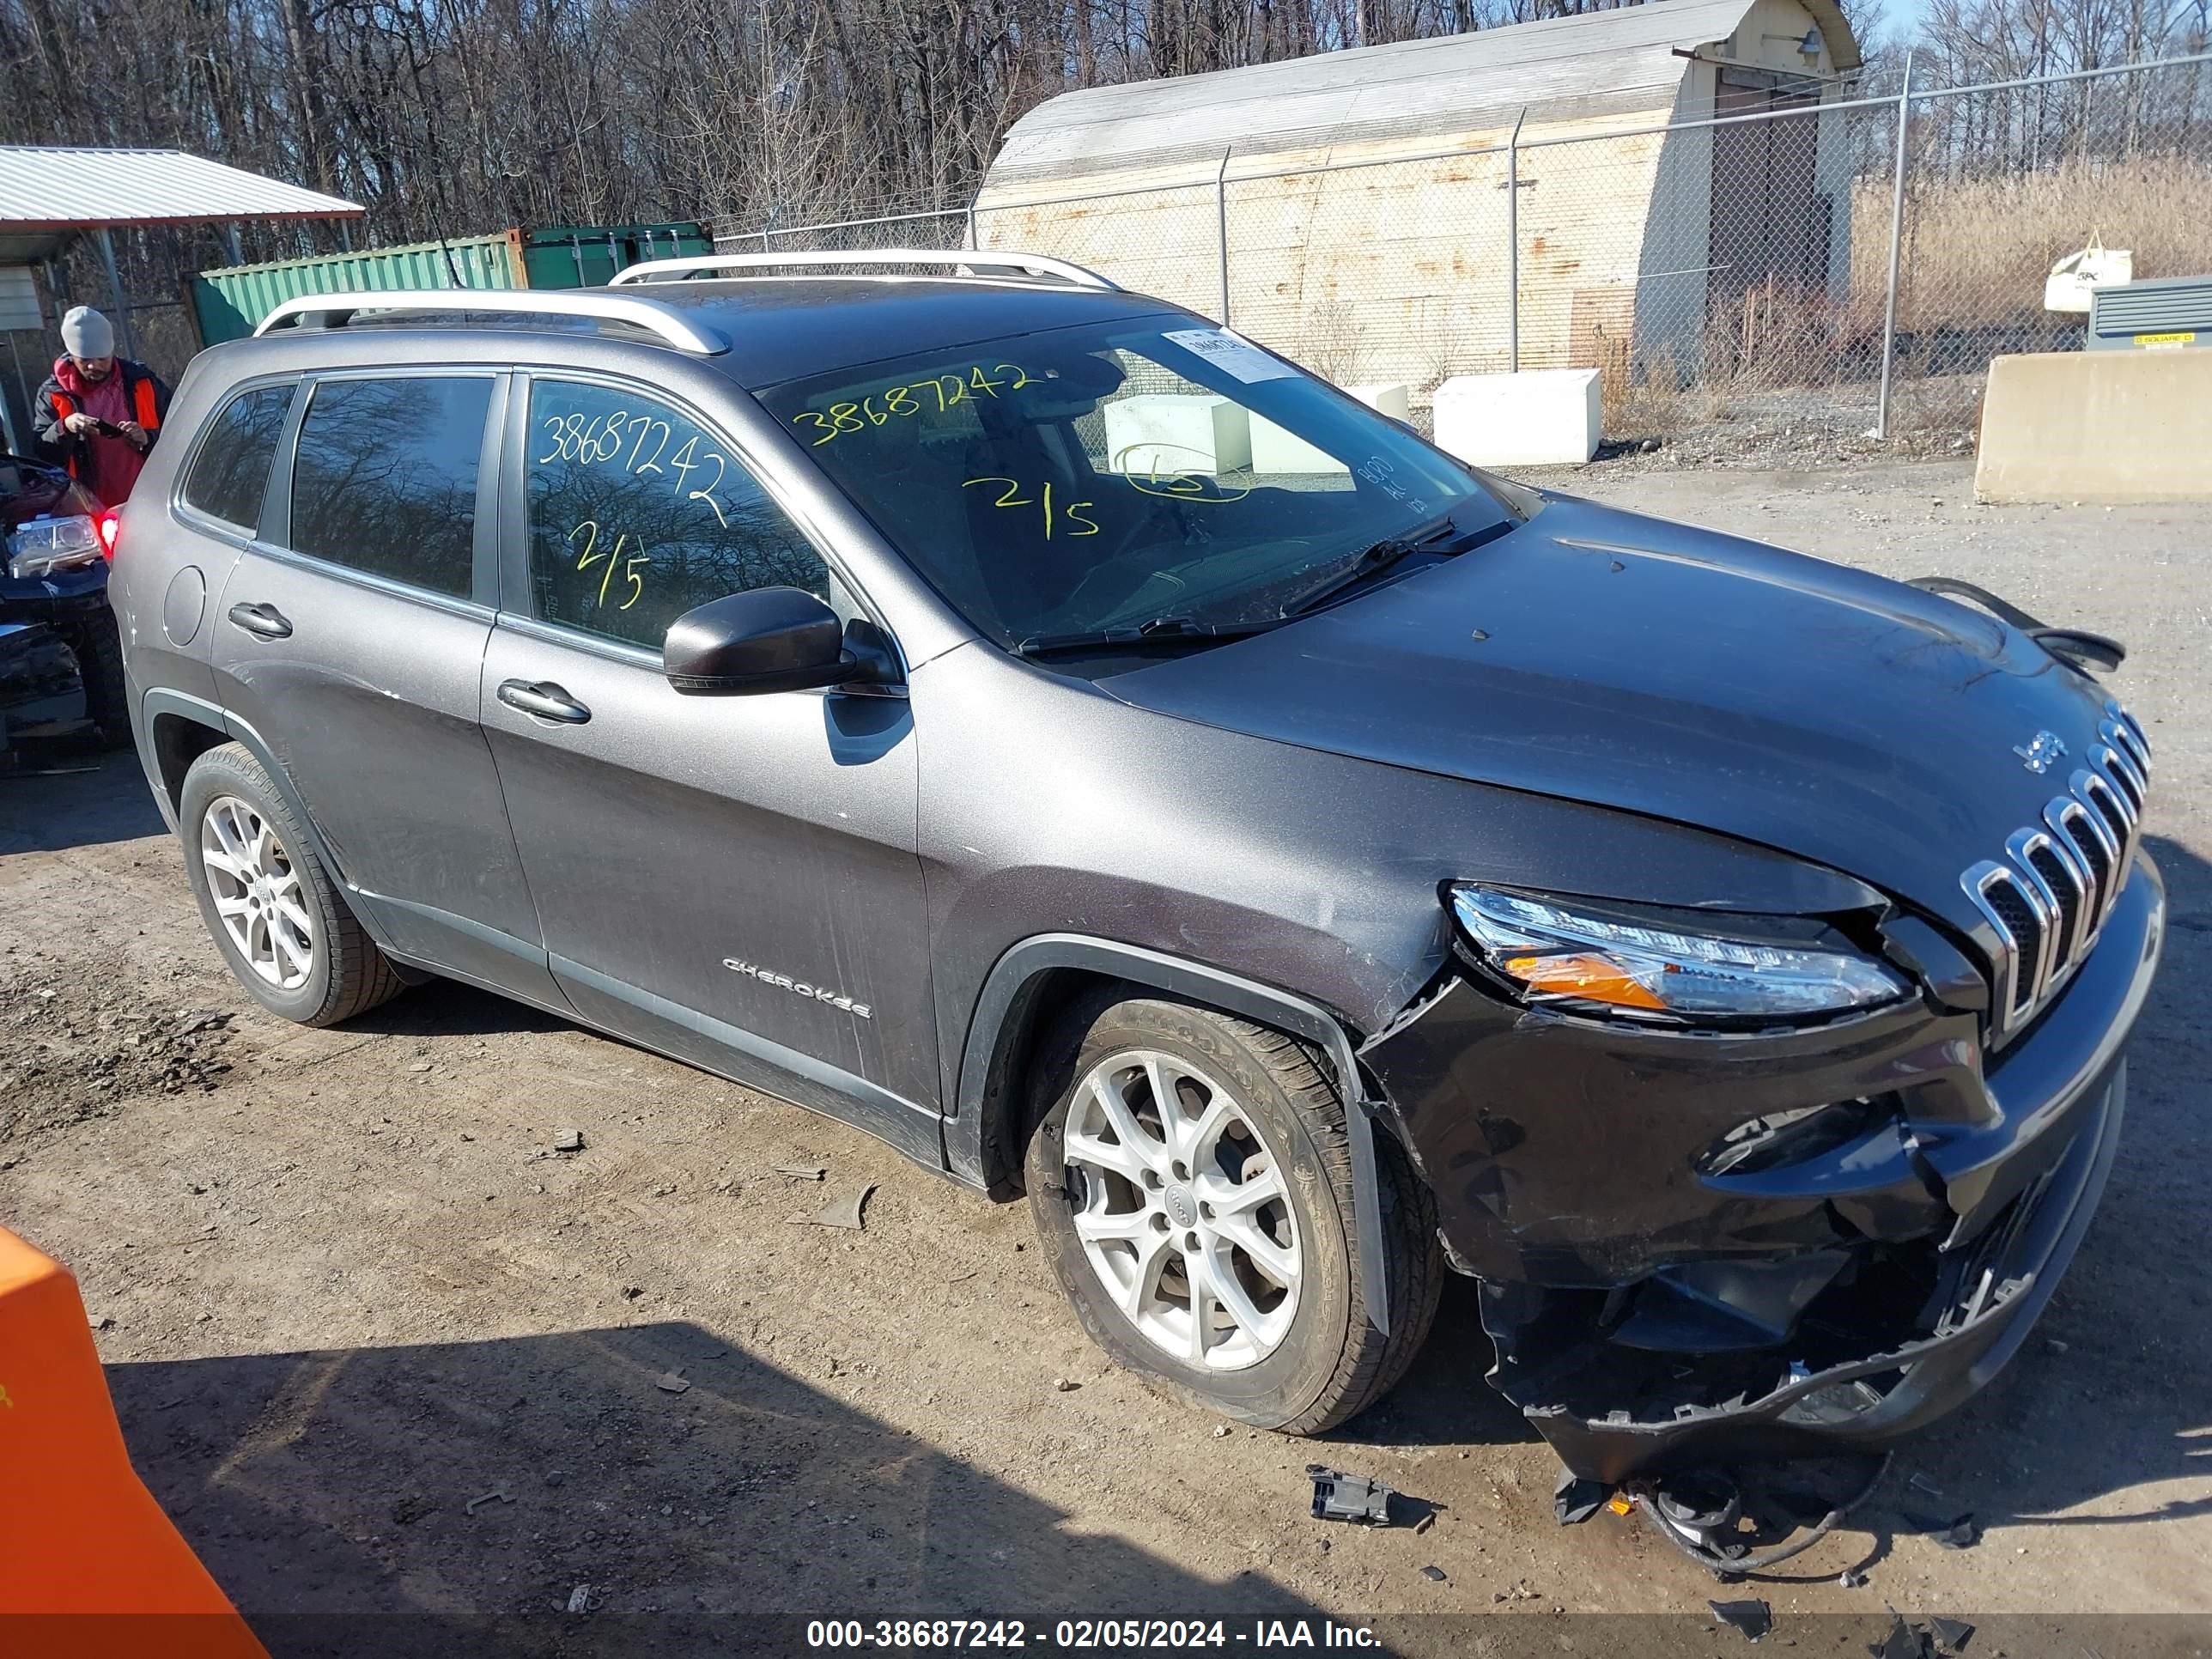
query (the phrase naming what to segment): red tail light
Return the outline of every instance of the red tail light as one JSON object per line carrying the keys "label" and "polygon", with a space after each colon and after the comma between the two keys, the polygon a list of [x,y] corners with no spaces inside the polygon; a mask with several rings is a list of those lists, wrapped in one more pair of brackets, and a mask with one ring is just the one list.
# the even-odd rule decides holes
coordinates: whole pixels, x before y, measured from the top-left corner
{"label": "red tail light", "polygon": [[93,516],[94,529],[100,544],[103,555],[111,563],[115,556],[119,514],[118,510],[111,508],[101,511]]}

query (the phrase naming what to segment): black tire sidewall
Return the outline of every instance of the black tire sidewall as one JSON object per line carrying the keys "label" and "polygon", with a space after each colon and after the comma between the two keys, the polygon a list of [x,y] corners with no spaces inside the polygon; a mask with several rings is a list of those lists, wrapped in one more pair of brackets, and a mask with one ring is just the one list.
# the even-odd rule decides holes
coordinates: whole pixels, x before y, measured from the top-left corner
{"label": "black tire sidewall", "polygon": [[[263,1006],[287,1019],[312,1024],[323,1015],[332,998],[335,908],[324,872],[292,813],[287,809],[260,765],[241,750],[225,748],[210,750],[194,762],[179,793],[179,827],[189,880],[209,933],[236,979]],[[308,976],[301,987],[288,992],[262,979],[239,951],[216,908],[201,854],[200,834],[206,811],[216,800],[227,795],[243,800],[274,828],[296,872],[318,927]]]}
{"label": "black tire sidewall", "polygon": [[76,662],[88,718],[97,726],[105,745],[119,748],[131,741],[127,684],[118,624],[112,612],[104,606],[84,615],[61,633]]}
{"label": "black tire sidewall", "polygon": [[[1117,1003],[1081,1033],[1063,1030],[1040,1075],[1062,1082],[1029,1140],[1025,1175],[1030,1207],[1048,1257],[1086,1332],[1116,1360],[1189,1404],[1262,1428],[1274,1429],[1303,1417],[1338,1374],[1352,1316],[1350,1194],[1337,1191],[1305,1121],[1305,1112],[1228,1020],[1168,1000],[1138,1000]],[[1274,1352],[1256,1364],[1234,1370],[1206,1371],[1171,1358],[1140,1334],[1107,1296],[1073,1228],[1060,1148],[1076,1090],[1095,1065],[1116,1053],[1133,1048],[1152,1048],[1186,1060],[1229,1090],[1287,1170],[1285,1184],[1301,1248],[1301,1285],[1291,1328]]]}

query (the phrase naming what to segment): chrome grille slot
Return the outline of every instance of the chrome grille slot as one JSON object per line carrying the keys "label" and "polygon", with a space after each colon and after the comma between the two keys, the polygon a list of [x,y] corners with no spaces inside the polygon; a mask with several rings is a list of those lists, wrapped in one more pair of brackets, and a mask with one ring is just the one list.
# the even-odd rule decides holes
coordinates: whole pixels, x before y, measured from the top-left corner
{"label": "chrome grille slot", "polygon": [[2040,823],[2029,824],[2008,837],[2002,859],[1980,860],[1961,874],[1961,885],[1988,925],[1980,942],[1990,960],[1993,991],[1988,1040],[1996,1047],[2032,1020],[2063,985],[2092,951],[2133,865],[2146,798],[2149,746],[2138,722],[2112,702],[2084,768],[2072,774],[2067,792],[2046,804]]}
{"label": "chrome grille slot", "polygon": [[2081,937],[2073,947],[2076,954],[2085,951],[2089,939],[2099,929],[2118,890],[2113,879],[2118,866],[2118,847],[2103,819],[2082,805],[2077,798],[2086,773],[2076,773],[2074,781],[2075,795],[2060,798],[2046,812],[2045,821],[2057,840],[2071,852],[2075,866],[2086,874],[2087,886]]}
{"label": "chrome grille slot", "polygon": [[2107,706],[2111,722],[2115,728],[2122,747],[2127,749],[2140,771],[2147,780],[2151,761],[2151,750],[2148,739],[2140,723],[2130,713],[2115,704]]}
{"label": "chrome grille slot", "polygon": [[2133,814],[2140,814],[2145,796],[2145,781],[2130,758],[2117,748],[2106,746],[2093,751],[2093,761],[2097,762],[2117,785]]}
{"label": "chrome grille slot", "polygon": [[2070,960],[2081,945],[2081,922],[2087,910],[2086,879],[2057,849],[2057,844],[2047,839],[2030,850],[2028,856],[2031,867],[2042,880],[2046,890],[2055,896],[2059,914],[2057,952],[2061,960]]}
{"label": "chrome grille slot", "polygon": [[2132,836],[2132,816],[2122,804],[2116,790],[2100,775],[2084,775],[2089,776],[2088,798],[2098,812],[2108,834],[2121,852],[2124,853]]}

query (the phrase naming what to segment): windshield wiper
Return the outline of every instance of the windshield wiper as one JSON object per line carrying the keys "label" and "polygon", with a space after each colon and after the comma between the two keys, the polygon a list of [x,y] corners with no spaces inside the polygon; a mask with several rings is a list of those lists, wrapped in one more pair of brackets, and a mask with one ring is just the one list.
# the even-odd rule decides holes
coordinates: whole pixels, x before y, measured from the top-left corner
{"label": "windshield wiper", "polygon": [[1286,619],[1309,612],[1332,598],[1419,552],[1458,555],[1517,528],[1511,521],[1467,530],[1461,527],[1455,514],[1448,514],[1400,536],[1378,541],[1354,555],[1351,561],[1311,586],[1291,595],[1280,606],[1280,615]]}
{"label": "windshield wiper", "polygon": [[1012,646],[1014,654],[1030,659],[1133,648],[1152,648],[1180,641],[1205,642],[1224,641],[1251,636],[1280,624],[1273,621],[1218,624],[1200,623],[1187,617],[1171,616],[1148,619],[1130,626],[1031,636]]}

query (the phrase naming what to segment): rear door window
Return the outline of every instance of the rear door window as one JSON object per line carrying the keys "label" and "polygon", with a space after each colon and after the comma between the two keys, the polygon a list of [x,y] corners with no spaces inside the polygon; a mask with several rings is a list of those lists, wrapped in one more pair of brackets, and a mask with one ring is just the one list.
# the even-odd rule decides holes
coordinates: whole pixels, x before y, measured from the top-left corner
{"label": "rear door window", "polygon": [[525,463],[528,496],[531,614],[543,621],[658,651],[672,623],[689,609],[735,593],[776,585],[798,587],[830,601],[830,573],[822,556],[717,435],[665,403],[632,391],[592,382],[537,379],[531,387]]}
{"label": "rear door window", "polygon": [[474,532],[481,452],[492,383],[486,376],[422,376],[326,380],[315,384],[301,426],[293,466],[289,543],[295,551],[451,598],[466,598],[472,590]]}
{"label": "rear door window", "polygon": [[252,388],[232,398],[213,420],[186,476],[182,499],[193,508],[230,525],[251,531],[260,524],[264,494],[295,388],[288,384]]}

